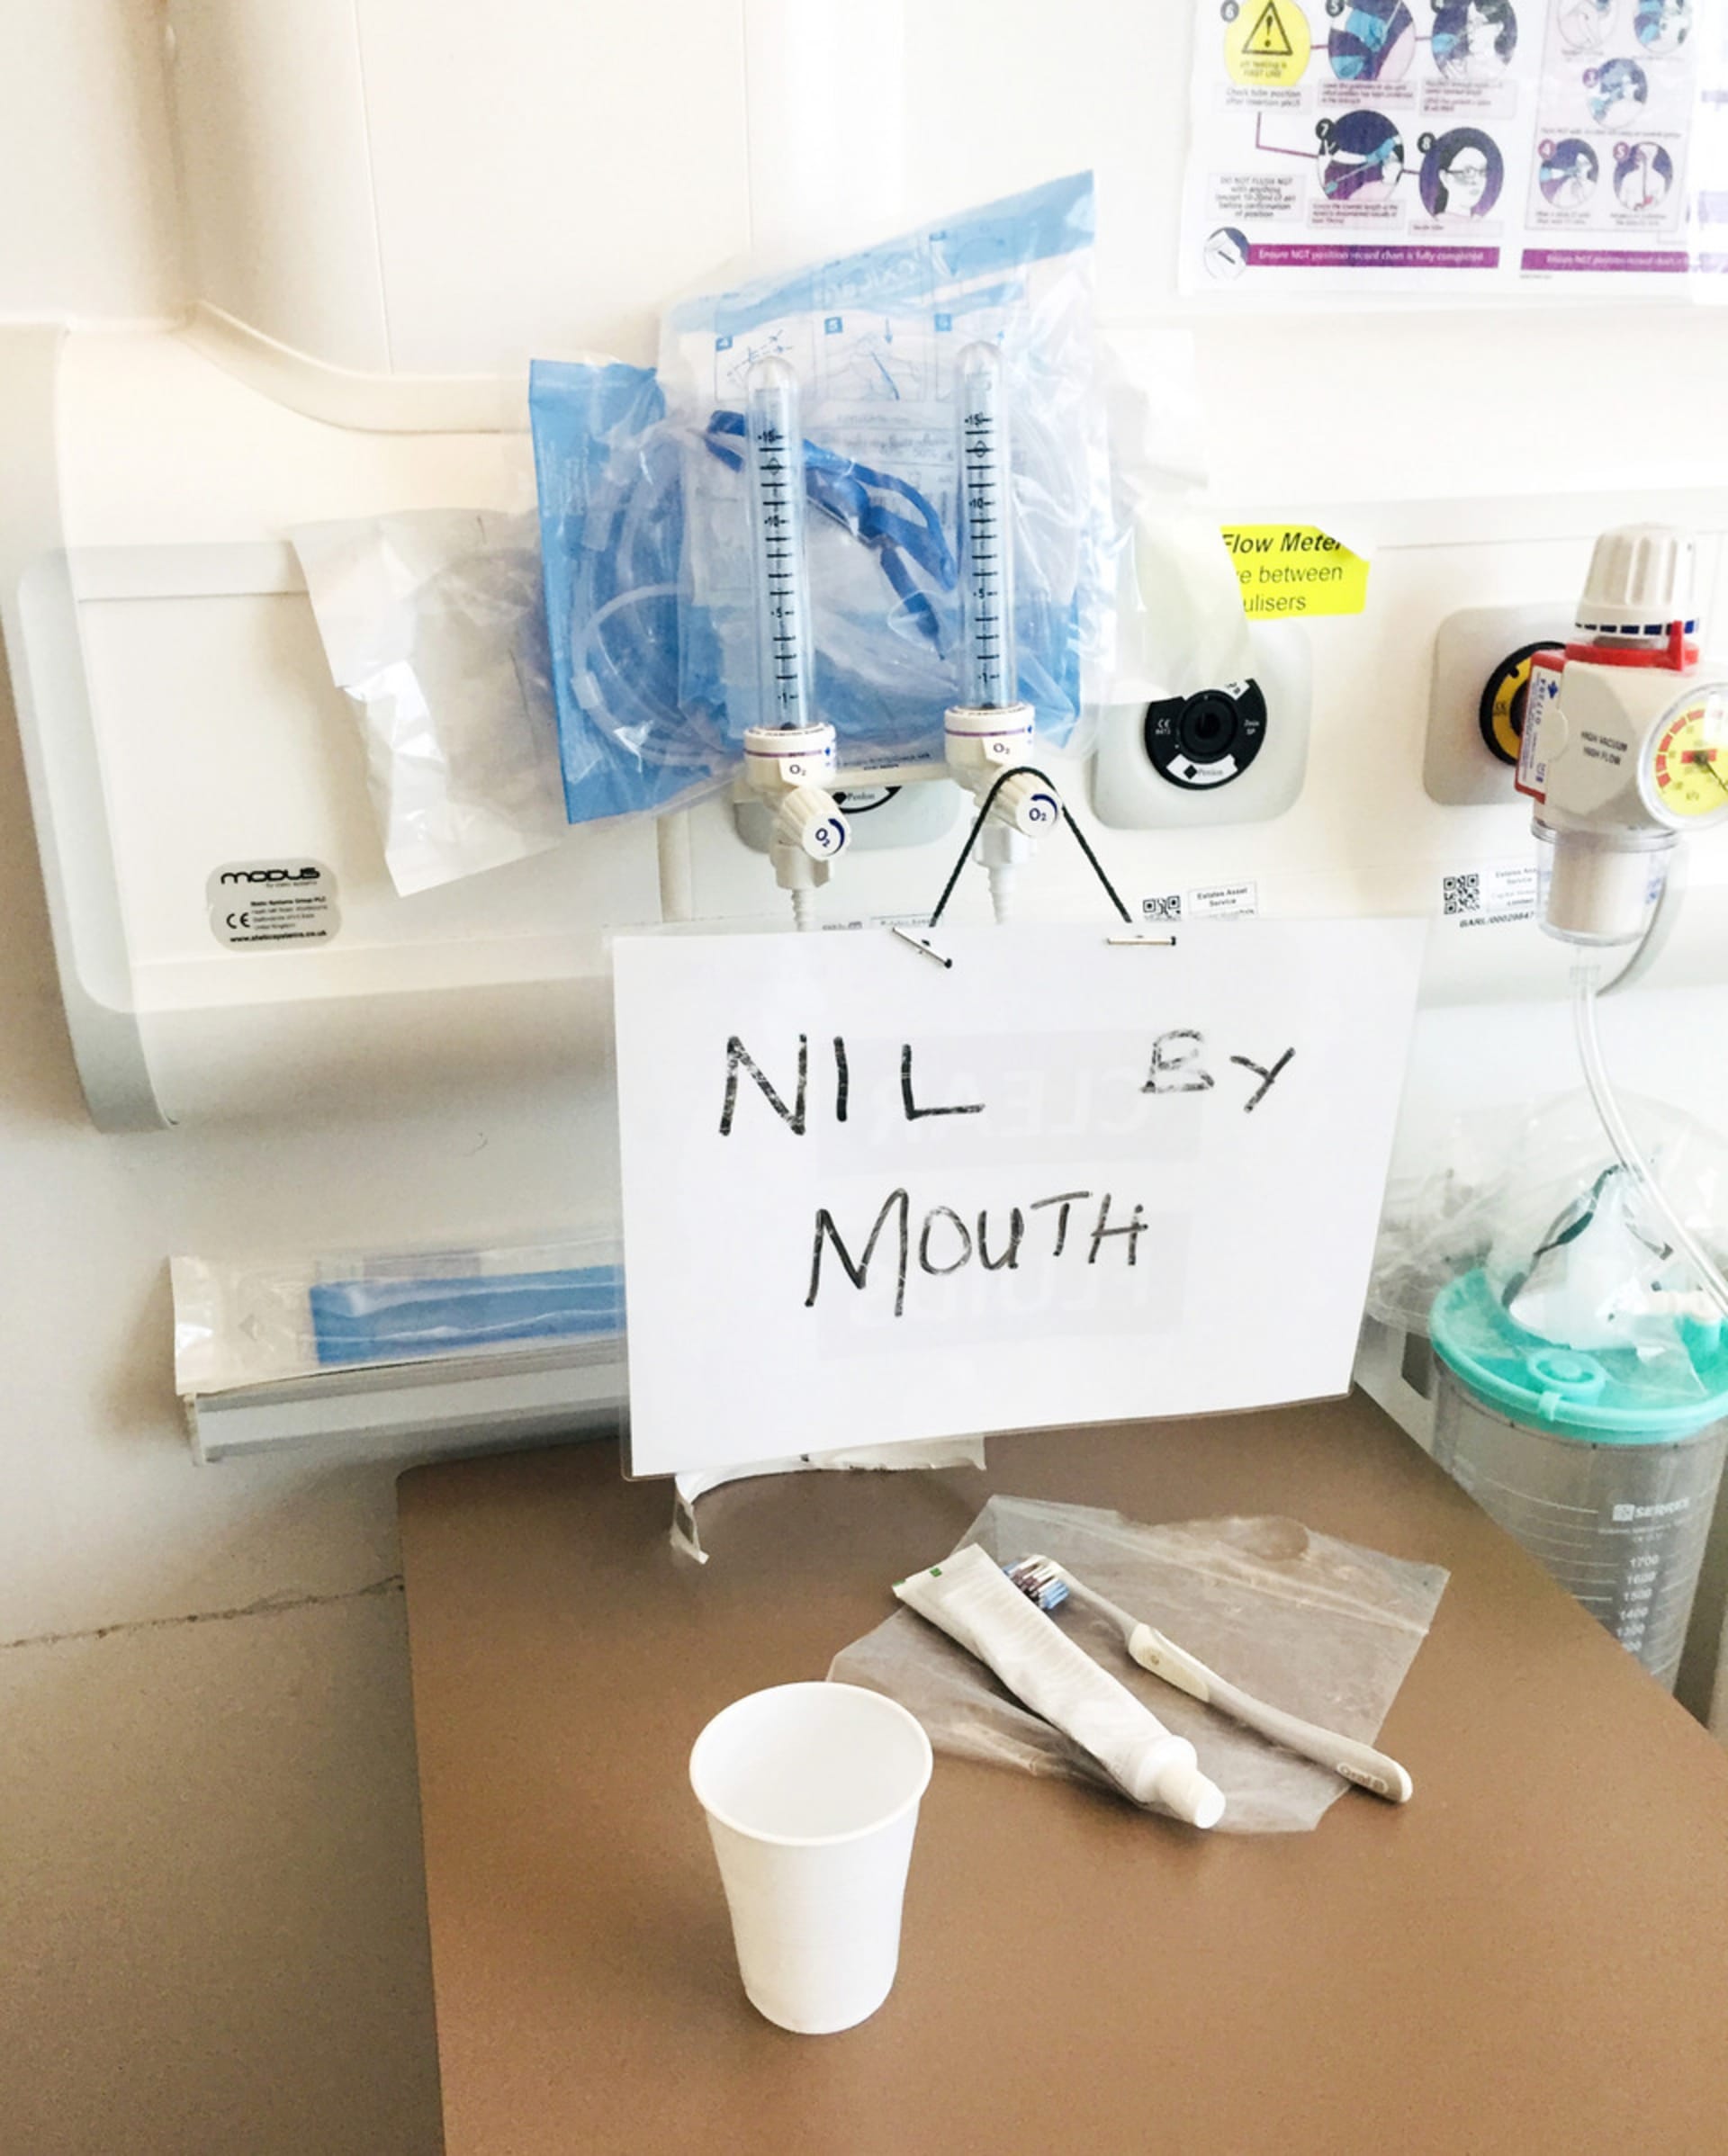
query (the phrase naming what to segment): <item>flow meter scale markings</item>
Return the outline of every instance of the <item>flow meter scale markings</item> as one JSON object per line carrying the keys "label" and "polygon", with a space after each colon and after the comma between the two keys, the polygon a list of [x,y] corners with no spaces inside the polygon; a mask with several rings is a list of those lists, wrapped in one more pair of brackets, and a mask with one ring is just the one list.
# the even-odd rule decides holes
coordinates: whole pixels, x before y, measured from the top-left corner
{"label": "flow meter scale markings", "polygon": [[1718,696],[1688,699],[1667,719],[1654,741],[1649,773],[1655,800],[1669,815],[1688,818],[1700,817],[1728,809],[1728,714]]}

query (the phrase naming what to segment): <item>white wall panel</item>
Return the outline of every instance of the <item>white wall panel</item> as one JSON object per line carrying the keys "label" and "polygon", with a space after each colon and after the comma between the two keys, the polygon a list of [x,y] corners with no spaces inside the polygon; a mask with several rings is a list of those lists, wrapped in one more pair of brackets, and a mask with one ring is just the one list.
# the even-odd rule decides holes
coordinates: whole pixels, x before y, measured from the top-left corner
{"label": "white wall panel", "polygon": [[367,142],[368,121],[353,0],[168,0],[173,97],[196,296],[267,337],[340,367],[382,371],[391,364]]}
{"label": "white wall panel", "polygon": [[632,359],[652,358],[658,309],[666,296],[749,243],[742,39],[739,6],[709,0],[564,0],[551,7],[528,0],[357,0],[392,366],[407,372],[518,372],[528,356],[592,347]]}
{"label": "white wall panel", "polygon": [[164,80],[162,17],[158,0],[0,0],[0,319],[159,319],[183,305],[178,216]]}

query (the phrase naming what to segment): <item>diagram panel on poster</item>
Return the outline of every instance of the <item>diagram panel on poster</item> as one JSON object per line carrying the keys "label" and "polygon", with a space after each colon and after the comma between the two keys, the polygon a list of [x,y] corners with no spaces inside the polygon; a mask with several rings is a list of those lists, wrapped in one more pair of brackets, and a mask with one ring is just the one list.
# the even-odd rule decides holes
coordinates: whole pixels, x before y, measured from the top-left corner
{"label": "diagram panel on poster", "polygon": [[1183,259],[1184,288],[1293,286],[1480,289],[1562,278],[1672,291],[1674,277],[1721,270],[1708,234],[1714,209],[1728,198],[1711,180],[1721,59],[1687,0],[1199,0]]}

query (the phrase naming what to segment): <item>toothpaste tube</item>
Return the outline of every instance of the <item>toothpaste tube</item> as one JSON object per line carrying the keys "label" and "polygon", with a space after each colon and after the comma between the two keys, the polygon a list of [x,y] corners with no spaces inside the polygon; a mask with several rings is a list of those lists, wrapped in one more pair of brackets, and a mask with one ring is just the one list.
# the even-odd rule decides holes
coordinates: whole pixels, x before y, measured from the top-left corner
{"label": "toothpaste tube", "polygon": [[1136,1803],[1160,1809],[1197,1828],[1215,1827],[1225,1810],[1222,1792],[1200,1771],[1193,1745],[1170,1732],[1127,1688],[1101,1667],[1012,1584],[982,1549],[974,1544],[896,1585],[896,1596],[989,1666],[1021,1701],[1080,1744]]}

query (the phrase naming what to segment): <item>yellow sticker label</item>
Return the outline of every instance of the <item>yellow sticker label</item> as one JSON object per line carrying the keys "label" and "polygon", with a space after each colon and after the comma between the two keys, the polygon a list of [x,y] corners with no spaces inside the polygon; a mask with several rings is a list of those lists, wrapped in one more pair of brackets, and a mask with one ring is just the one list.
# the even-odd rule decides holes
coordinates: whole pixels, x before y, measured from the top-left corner
{"label": "yellow sticker label", "polygon": [[1239,84],[1281,87],[1300,82],[1310,55],[1311,40],[1307,17],[1298,0],[1243,0],[1228,22],[1225,36],[1225,58],[1230,76]]}
{"label": "yellow sticker label", "polygon": [[1360,613],[1365,606],[1370,563],[1315,527],[1289,524],[1223,526],[1223,540],[1231,555],[1241,588],[1245,611],[1250,619],[1294,618]]}

